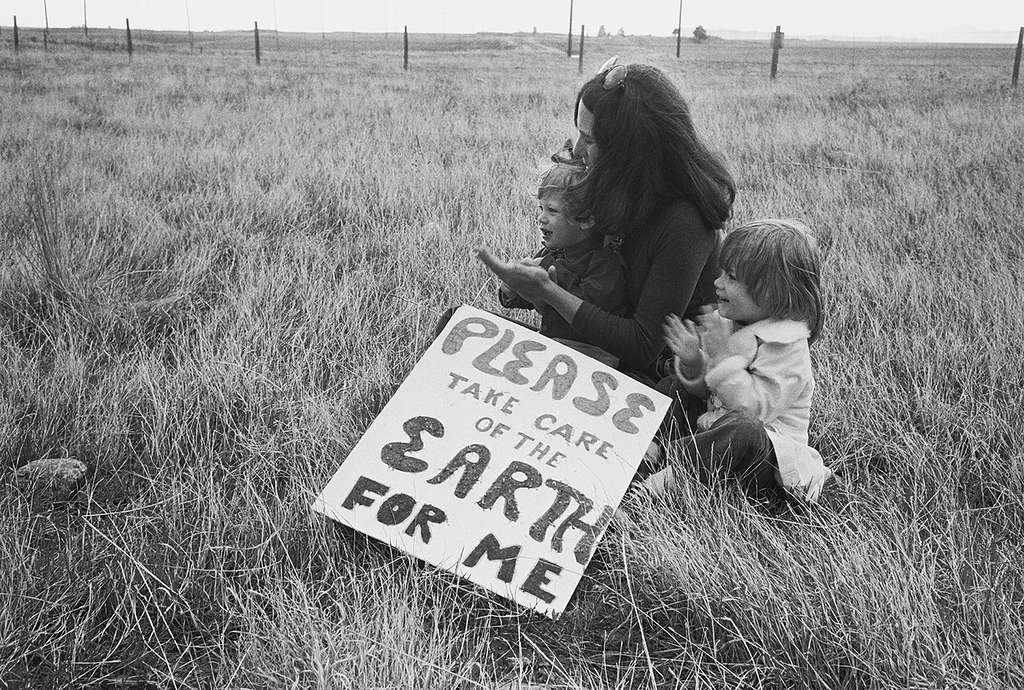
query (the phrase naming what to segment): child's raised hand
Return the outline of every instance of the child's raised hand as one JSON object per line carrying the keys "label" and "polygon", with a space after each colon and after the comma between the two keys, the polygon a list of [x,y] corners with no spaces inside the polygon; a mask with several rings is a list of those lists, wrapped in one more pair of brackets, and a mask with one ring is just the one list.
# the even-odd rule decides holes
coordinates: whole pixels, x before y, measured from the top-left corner
{"label": "child's raised hand", "polygon": [[731,321],[721,316],[718,310],[704,312],[699,318],[702,330],[700,340],[703,349],[709,359],[709,367],[727,356],[727,346],[734,327]]}
{"label": "child's raised hand", "polygon": [[696,323],[700,332],[706,330],[707,324],[714,316],[718,316],[717,310],[714,304],[701,305],[698,310],[699,312],[696,318]]}
{"label": "child's raised hand", "polygon": [[683,321],[674,314],[669,314],[664,325],[665,339],[670,349],[686,369],[693,370],[700,368],[702,362],[701,349],[701,340],[695,324],[690,320]]}

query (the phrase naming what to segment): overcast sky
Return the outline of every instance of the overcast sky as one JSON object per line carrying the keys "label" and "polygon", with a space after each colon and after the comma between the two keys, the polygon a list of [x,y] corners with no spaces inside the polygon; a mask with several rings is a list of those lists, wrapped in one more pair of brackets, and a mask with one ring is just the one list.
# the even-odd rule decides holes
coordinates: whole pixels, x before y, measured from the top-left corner
{"label": "overcast sky", "polygon": [[[286,31],[399,31],[408,24],[410,32],[455,33],[485,31],[507,32],[520,31],[565,32],[568,28],[569,0],[377,0],[171,0],[45,0],[51,27],[81,26],[84,6],[90,27],[122,26],[127,16],[136,28],[185,29],[189,20],[194,31],[249,28],[257,20],[262,28]],[[1024,24],[1024,0],[774,0],[683,0],[684,35],[700,24],[712,31],[716,29],[769,32],[779,23],[788,36],[825,35],[863,37],[884,35],[929,40],[972,40],[966,36],[980,32],[1001,32],[988,40],[1015,41],[1018,27]],[[626,33],[668,35],[676,25],[679,6],[677,0],[574,0],[574,32],[584,23],[592,35],[602,23],[611,33],[623,27]],[[44,0],[0,0],[0,23],[10,25],[15,14],[21,26],[43,25]]]}

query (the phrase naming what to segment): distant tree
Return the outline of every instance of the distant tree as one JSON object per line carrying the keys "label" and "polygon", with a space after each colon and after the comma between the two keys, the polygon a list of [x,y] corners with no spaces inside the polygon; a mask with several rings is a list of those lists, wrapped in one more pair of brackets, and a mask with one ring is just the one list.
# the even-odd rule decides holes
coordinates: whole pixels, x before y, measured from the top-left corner
{"label": "distant tree", "polygon": [[617,36],[621,37],[625,37],[625,33],[624,28],[620,27],[617,32]]}
{"label": "distant tree", "polygon": [[535,25],[532,32],[534,36],[535,35],[537,34],[537,29]]}
{"label": "distant tree", "polygon": [[702,25],[698,25],[693,31],[693,35],[694,39],[698,42],[703,42],[708,39],[708,35],[706,31]]}
{"label": "distant tree", "polygon": [[679,28],[677,27],[673,29],[671,33],[672,36],[675,36],[679,34]]}
{"label": "distant tree", "polygon": [[599,28],[597,35],[599,38],[603,38],[608,36],[608,34],[606,30],[604,25],[602,24]]}

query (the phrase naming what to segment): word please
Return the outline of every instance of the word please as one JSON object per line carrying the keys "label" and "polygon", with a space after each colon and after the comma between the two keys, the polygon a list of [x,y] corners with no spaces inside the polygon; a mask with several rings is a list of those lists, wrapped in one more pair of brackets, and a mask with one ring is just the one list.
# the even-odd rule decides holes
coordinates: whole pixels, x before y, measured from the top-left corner
{"label": "word please", "polygon": [[[572,407],[588,415],[599,417],[610,414],[611,425],[623,433],[636,434],[640,430],[633,421],[656,409],[652,400],[645,394],[638,392],[628,393],[620,407],[613,409],[610,392],[619,388],[619,379],[610,372],[599,370],[591,372],[588,383],[579,381],[579,366],[574,356],[557,352],[542,365],[534,361],[530,355],[548,351],[548,345],[537,341],[526,339],[517,340],[514,331],[508,329],[502,330],[497,324],[483,317],[475,316],[463,319],[452,328],[442,344],[442,352],[447,355],[454,355],[466,347],[487,345],[472,359],[472,366],[480,373],[500,378],[514,385],[527,386],[534,392],[547,392],[555,402],[564,399],[573,391],[582,393],[571,398]],[[489,397],[477,384],[471,383],[463,391],[478,399],[482,392],[486,401],[497,407],[500,394],[492,389]],[[449,388],[453,388],[469,380],[453,373]],[[514,406],[512,401],[516,398],[506,398],[505,405]]]}

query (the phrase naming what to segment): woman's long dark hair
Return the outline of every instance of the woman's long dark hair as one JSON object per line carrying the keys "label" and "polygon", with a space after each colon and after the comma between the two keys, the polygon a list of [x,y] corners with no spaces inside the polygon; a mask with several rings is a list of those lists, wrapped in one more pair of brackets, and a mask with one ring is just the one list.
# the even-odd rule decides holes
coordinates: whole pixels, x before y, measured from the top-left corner
{"label": "woman's long dark hair", "polygon": [[630,64],[622,83],[605,90],[605,73],[597,74],[584,85],[577,96],[575,114],[577,119],[581,100],[594,117],[592,134],[600,152],[588,173],[586,195],[589,208],[600,227],[607,233],[625,236],[644,228],[653,214],[675,199],[686,199],[692,201],[709,227],[719,229],[729,217],[736,190],[732,177],[721,161],[700,140],[695,131],[687,104],[676,87],[661,70],[648,65]]}

